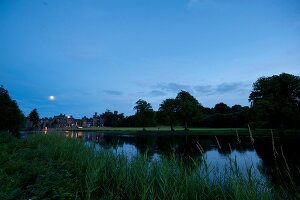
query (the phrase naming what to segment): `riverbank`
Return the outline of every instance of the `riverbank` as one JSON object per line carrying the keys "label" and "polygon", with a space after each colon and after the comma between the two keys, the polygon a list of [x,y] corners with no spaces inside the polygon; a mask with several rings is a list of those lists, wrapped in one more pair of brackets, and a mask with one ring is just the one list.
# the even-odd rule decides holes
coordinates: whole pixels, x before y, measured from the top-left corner
{"label": "riverbank", "polygon": [[272,135],[276,137],[285,136],[289,137],[290,136],[295,137],[300,136],[300,130],[292,129],[273,130],[269,129],[253,129],[243,128],[190,128],[189,131],[184,131],[183,127],[174,127],[174,131],[170,131],[170,127],[164,126],[159,127],[148,127],[144,130],[139,127],[102,127],[80,128],[66,128],[52,129],[48,129],[48,132],[77,131],[75,132],[104,132],[107,134],[130,135],[142,134],[151,135],[180,135],[184,134],[191,135],[216,136],[248,136],[259,137],[267,137]]}
{"label": "riverbank", "polygon": [[216,171],[207,171],[205,167],[196,172],[185,168],[173,158],[154,161],[150,164],[146,156],[138,156],[131,161],[127,160],[125,156],[119,155],[115,155],[110,152],[102,151],[96,154],[93,145],[88,147],[80,140],[71,139],[56,135],[43,135],[39,134],[31,135],[24,139],[18,139],[9,135],[1,133],[0,136],[0,199],[40,199],[44,198],[89,199],[199,199],[279,199],[287,196],[282,193],[275,192],[273,188],[261,183],[259,180],[255,180],[250,174],[244,178],[233,165],[228,167],[228,174],[217,179],[211,180],[209,173],[219,173]]}

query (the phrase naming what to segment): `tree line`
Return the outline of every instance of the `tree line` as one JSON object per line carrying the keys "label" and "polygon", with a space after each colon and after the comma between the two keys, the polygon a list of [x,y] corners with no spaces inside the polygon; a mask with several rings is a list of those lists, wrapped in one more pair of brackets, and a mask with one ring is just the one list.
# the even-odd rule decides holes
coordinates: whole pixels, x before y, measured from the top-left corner
{"label": "tree line", "polygon": [[123,114],[113,113],[109,111],[103,114],[104,126],[123,127],[145,127],[164,125],[169,125],[172,132],[175,126],[183,126],[186,131],[190,127],[198,127],[219,128],[234,127],[239,128],[251,126],[253,128],[273,128],[277,129],[300,128],[300,77],[285,73],[281,74],[268,77],[261,77],[254,83],[249,98],[250,106],[235,105],[231,107],[222,102],[218,103],[212,108],[205,107],[200,104],[196,98],[186,91],[180,91],[175,98],[170,98],[163,100],[159,107],[158,111],[154,111],[150,103],[141,99],[137,101],[134,108],[136,112],[134,115],[125,117]]}
{"label": "tree line", "polygon": [[113,127],[142,127],[144,131],[148,127],[168,125],[173,132],[175,126],[183,126],[186,131],[190,127],[207,127],[211,128],[232,127],[246,127],[248,123],[248,117],[250,108],[247,106],[235,105],[231,107],[222,102],[217,104],[212,108],[203,107],[196,98],[186,91],[180,91],[175,98],[164,99],[160,106],[158,111],[154,111],[150,103],[144,100],[140,99],[136,102],[134,109],[136,111],[134,115],[126,116],[122,113],[120,114],[116,111],[112,112],[108,110],[101,115],[104,121],[104,126]]}
{"label": "tree line", "polygon": [[[296,128],[300,128],[300,77],[291,74],[283,73],[281,74],[268,77],[260,77],[253,85],[249,98],[250,106],[235,105],[231,107],[222,102],[218,103],[212,108],[205,107],[201,105],[196,98],[186,91],[180,91],[176,97],[163,100],[157,111],[154,111],[150,103],[144,100],[140,99],[135,103],[134,110],[136,111],[134,115],[126,116],[122,113],[107,111],[100,115],[104,121],[104,126],[113,127],[142,127],[144,131],[146,127],[164,125],[169,125],[172,132],[175,126],[183,126],[186,131],[190,127],[226,128],[227,127],[246,127],[249,125],[253,128],[274,128],[279,129]],[[0,130],[8,130],[16,132],[21,126],[24,116],[15,101],[10,98],[8,91],[1,86],[0,89]],[[39,117],[36,108],[28,115],[33,125],[37,125]]]}

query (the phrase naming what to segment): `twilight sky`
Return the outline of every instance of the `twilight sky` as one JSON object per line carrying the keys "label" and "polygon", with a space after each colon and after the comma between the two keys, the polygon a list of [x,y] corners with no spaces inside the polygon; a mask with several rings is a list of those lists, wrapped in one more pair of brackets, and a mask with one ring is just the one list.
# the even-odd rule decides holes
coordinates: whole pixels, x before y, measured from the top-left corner
{"label": "twilight sky", "polygon": [[[0,0],[0,85],[4,86],[26,115],[36,107],[42,117],[63,113],[77,117],[90,116],[95,112],[102,113],[107,109],[120,111],[128,115],[134,113],[133,108],[137,99],[143,99],[151,103],[155,111],[163,99],[174,97],[181,90],[186,90],[196,97],[203,106],[211,107],[221,101],[231,106],[235,104],[248,105],[248,97],[253,83],[261,76],[268,76],[285,72],[300,76],[300,0],[128,0]],[[49,100],[50,95],[56,96],[55,100]]]}

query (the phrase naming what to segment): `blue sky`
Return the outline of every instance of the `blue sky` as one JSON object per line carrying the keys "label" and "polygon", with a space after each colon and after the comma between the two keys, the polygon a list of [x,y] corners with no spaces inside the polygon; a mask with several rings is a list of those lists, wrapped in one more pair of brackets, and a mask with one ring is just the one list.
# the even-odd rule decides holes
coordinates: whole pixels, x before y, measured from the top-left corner
{"label": "blue sky", "polygon": [[[51,116],[61,113],[77,117],[90,116],[95,112],[101,113],[107,109],[120,111],[128,115],[134,113],[133,108],[137,99],[143,99],[151,103],[155,111],[163,99],[174,97],[181,90],[186,90],[196,97],[203,106],[211,107],[221,101],[231,106],[235,104],[248,105],[248,97],[253,83],[261,76],[268,76],[285,72],[300,76],[300,0],[294,0],[163,0],[41,0],[0,0],[0,84],[9,90],[11,97],[17,101],[26,116],[33,108],[37,108],[41,116]],[[48,100],[50,95],[57,97],[54,101]]]}

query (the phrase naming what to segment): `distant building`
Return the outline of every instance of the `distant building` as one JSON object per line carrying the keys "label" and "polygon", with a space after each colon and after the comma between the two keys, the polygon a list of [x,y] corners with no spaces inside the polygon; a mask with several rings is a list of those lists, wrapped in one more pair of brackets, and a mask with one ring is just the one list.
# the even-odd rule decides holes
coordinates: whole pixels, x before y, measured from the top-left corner
{"label": "distant building", "polygon": [[[102,127],[104,123],[103,124],[104,121],[102,117],[95,112],[92,118],[89,118],[85,116],[81,119],[76,119],[72,116],[62,114],[55,116],[52,118],[44,118],[40,119],[39,127],[42,129],[46,128],[44,127],[51,128],[58,128],[77,127]],[[26,118],[26,122],[25,123],[24,128],[28,130],[32,127],[32,123],[30,122],[29,118]]]}
{"label": "distant building", "polygon": [[51,122],[52,124],[52,120],[54,119],[50,118],[46,118],[48,117],[40,119],[40,123],[38,124],[40,124],[40,128],[43,129],[46,127],[48,127],[49,129]]}
{"label": "distant building", "polygon": [[88,118],[85,116],[81,119],[82,123],[82,127],[92,127],[93,122],[92,118]]}

